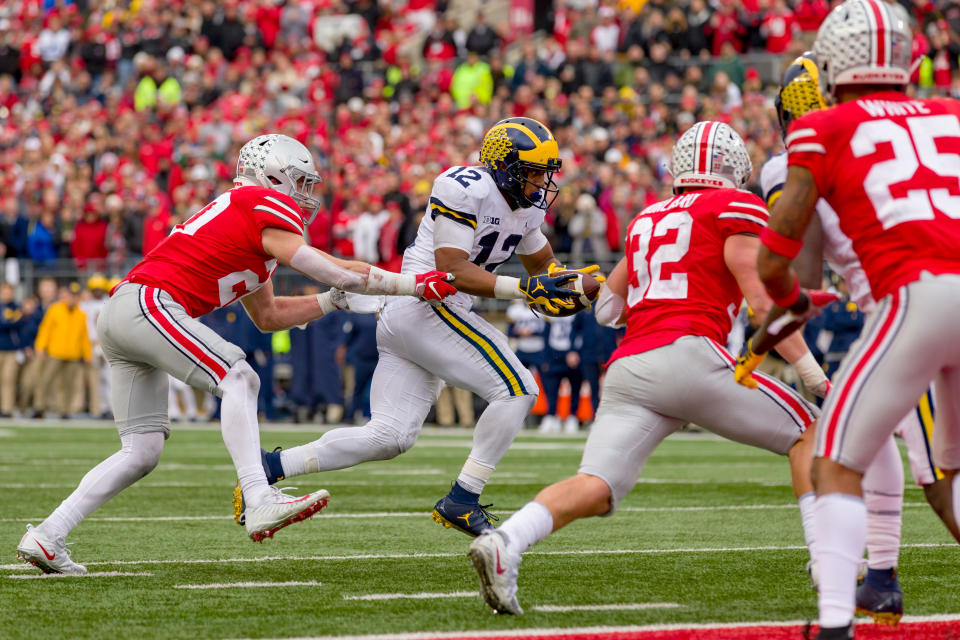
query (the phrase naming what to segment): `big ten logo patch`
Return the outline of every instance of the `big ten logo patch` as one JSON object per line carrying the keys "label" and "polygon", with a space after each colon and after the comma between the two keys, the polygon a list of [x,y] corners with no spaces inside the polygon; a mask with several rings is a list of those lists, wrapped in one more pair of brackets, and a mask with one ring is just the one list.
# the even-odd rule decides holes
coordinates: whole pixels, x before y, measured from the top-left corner
{"label": "big ten logo patch", "polygon": [[487,216],[483,216],[483,224],[500,225],[500,217]]}

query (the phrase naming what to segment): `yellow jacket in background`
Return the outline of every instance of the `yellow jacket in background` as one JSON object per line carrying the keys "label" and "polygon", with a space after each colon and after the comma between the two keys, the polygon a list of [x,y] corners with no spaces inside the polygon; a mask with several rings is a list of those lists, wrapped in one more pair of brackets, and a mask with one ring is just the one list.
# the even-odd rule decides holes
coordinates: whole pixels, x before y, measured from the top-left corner
{"label": "yellow jacket in background", "polygon": [[57,302],[50,306],[43,318],[38,330],[38,334],[35,343],[35,349],[57,359],[72,361],[82,359],[87,361],[91,360],[91,345],[87,329],[85,313],[76,305],[72,310],[63,302]]}

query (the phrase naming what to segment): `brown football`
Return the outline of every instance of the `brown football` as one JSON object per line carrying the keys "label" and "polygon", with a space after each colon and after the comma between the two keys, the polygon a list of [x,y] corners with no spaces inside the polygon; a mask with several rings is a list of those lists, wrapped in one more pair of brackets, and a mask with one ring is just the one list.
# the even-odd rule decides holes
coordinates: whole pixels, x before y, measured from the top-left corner
{"label": "brown football", "polygon": [[560,307],[558,313],[554,313],[539,304],[531,305],[537,312],[549,317],[567,317],[591,307],[596,300],[600,290],[600,283],[590,275],[585,274],[572,270],[562,270],[553,275],[557,276],[570,273],[575,274],[576,278],[564,284],[563,287],[580,292],[580,296],[571,300],[575,303],[571,309]]}

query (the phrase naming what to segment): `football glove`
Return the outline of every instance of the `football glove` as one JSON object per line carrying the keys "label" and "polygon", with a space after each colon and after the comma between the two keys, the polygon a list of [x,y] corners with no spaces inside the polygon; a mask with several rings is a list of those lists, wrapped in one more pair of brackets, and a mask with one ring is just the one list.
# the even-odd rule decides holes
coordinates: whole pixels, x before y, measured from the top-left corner
{"label": "football glove", "polygon": [[577,278],[575,272],[557,276],[551,276],[547,274],[539,274],[520,278],[518,285],[519,290],[525,295],[527,306],[539,304],[552,313],[559,313],[560,308],[570,309],[574,307],[574,303],[568,299],[578,297],[581,293],[561,286]]}
{"label": "football glove", "polygon": [[[576,271],[582,274],[591,275],[598,283],[602,283],[606,281],[606,277],[599,273],[600,268],[597,264],[578,269],[574,269],[571,271]],[[554,264],[556,263],[551,263],[548,268],[547,275],[552,277],[559,272],[568,270],[565,266]]]}
{"label": "football glove", "polygon": [[438,302],[443,300],[444,298],[457,292],[456,288],[448,283],[453,281],[455,277],[452,273],[436,271],[430,271],[428,272],[416,275],[416,283],[415,290],[417,295],[423,300],[430,302]]}
{"label": "football glove", "polygon": [[758,354],[754,353],[752,344],[753,338],[751,337],[745,344],[739,356],[738,356],[734,374],[736,382],[751,389],[756,389],[758,384],[752,374],[761,363],[765,357],[765,353]]}
{"label": "football glove", "polygon": [[380,312],[385,304],[385,296],[379,295],[370,295],[346,292],[339,289],[331,289],[326,292],[317,295],[317,299],[325,315],[337,309],[359,314],[370,314]]}

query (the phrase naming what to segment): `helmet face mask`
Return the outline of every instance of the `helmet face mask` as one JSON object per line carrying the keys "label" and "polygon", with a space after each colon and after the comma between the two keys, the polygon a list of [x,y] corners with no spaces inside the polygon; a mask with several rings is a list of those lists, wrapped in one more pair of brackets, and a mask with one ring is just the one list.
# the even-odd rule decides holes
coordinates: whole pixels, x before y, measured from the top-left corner
{"label": "helmet face mask", "polygon": [[886,3],[880,0],[847,0],[828,14],[819,29],[813,50],[819,69],[820,92],[828,103],[836,102],[836,87],[844,85],[882,85],[905,86],[909,81],[912,35],[904,19]]}
{"label": "helmet face mask", "polygon": [[303,211],[305,226],[309,225],[317,215],[321,202],[314,194],[314,187],[323,180],[316,170],[312,156],[307,148],[295,139],[280,134],[267,134],[255,138],[244,144],[240,151],[237,165],[236,178],[249,180],[257,185],[278,191],[291,197]]}
{"label": "helmet face mask", "polygon": [[812,53],[807,52],[793,61],[784,73],[779,91],[775,101],[778,118],[784,137],[792,121],[814,110],[826,109],[826,105],[819,88],[819,72],[816,60]]}
{"label": "helmet face mask", "polygon": [[739,189],[746,185],[752,170],[752,163],[742,139],[728,124],[712,121],[703,121],[695,124],[682,135],[674,146],[671,159],[674,192],[683,187],[698,189],[709,188],[730,188]]}
{"label": "helmet face mask", "polygon": [[[550,207],[560,191],[553,178],[561,166],[557,142],[545,126],[531,118],[506,118],[495,125],[485,134],[480,154],[480,161],[492,175],[497,186],[512,197],[522,206],[546,209]],[[545,181],[537,183],[529,178],[529,173],[545,173]],[[528,195],[528,186],[534,190]]]}

